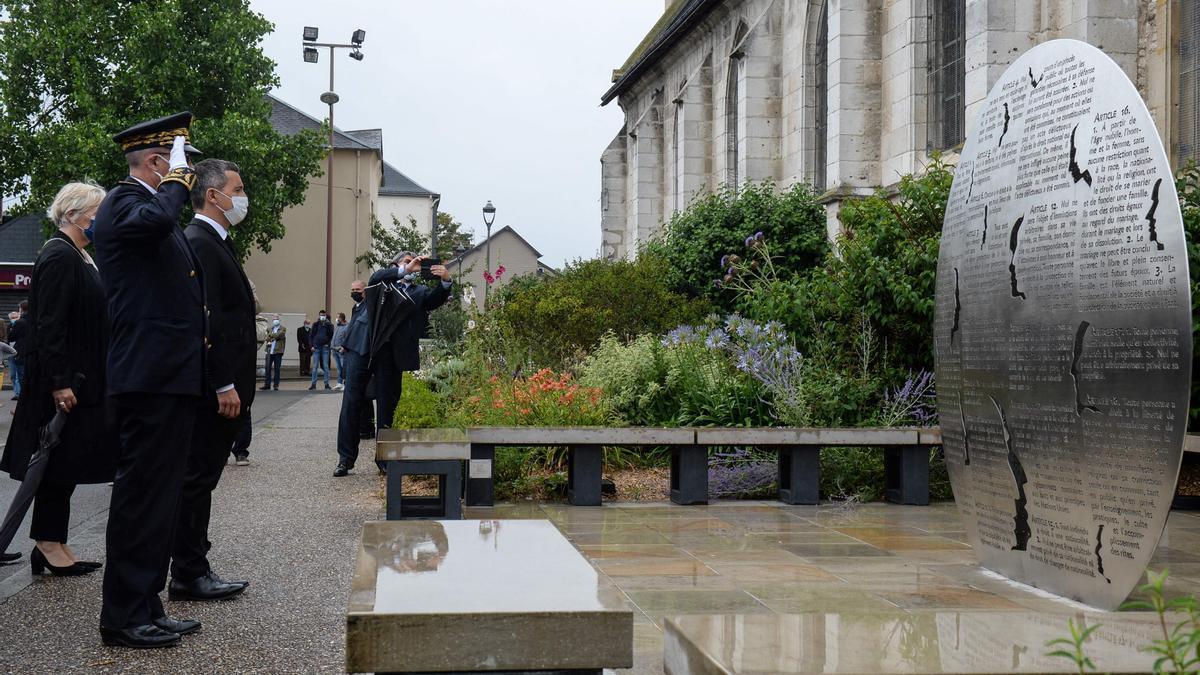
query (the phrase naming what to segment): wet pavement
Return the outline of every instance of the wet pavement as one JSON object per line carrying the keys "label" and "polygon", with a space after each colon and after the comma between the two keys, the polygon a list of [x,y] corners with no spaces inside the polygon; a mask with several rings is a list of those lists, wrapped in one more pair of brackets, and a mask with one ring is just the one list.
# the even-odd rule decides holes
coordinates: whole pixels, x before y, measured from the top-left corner
{"label": "wet pavement", "polygon": [[[467,519],[550,519],[623,595],[634,616],[635,673],[661,673],[668,617],[722,615],[740,620],[689,619],[671,624],[698,640],[716,635],[713,651],[731,644],[724,636],[736,636],[730,658],[752,652],[776,670],[798,665],[817,671],[953,672],[978,653],[1005,655],[993,672],[1049,670],[1044,641],[1065,635],[1068,616],[1109,623],[1118,654],[1131,654],[1147,635],[1137,614],[1093,615],[1082,606],[1000,578],[979,568],[952,503],[920,507],[877,504],[793,506],[763,501],[683,507],[662,503],[612,504],[592,508],[530,502],[466,509]],[[0,672],[341,672],[344,668],[345,614],[363,522],[383,518],[382,484],[369,460],[375,444],[366,440],[358,469],[345,479],[331,478],[340,394],[306,393],[298,382],[291,391],[260,393],[251,467],[228,467],[214,500],[212,561],[219,574],[253,581],[244,597],[221,603],[166,603],[170,614],[202,620],[205,629],[175,649],[147,653],[105,648],[97,633],[101,576],[30,579],[26,565],[0,569]],[[1171,594],[1200,592],[1200,515],[1174,511],[1151,568],[1171,568]],[[72,540],[82,558],[102,560],[107,487],[95,485],[94,492],[77,496]],[[0,500],[6,500],[15,483],[0,480]]]}

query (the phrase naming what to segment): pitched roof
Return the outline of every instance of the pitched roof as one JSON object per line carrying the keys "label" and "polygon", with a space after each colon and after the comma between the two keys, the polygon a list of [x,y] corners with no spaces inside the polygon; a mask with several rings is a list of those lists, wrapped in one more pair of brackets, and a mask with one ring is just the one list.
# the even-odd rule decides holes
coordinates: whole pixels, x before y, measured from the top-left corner
{"label": "pitched roof", "polygon": [[[541,258],[542,254],[535,249],[529,242],[511,227],[507,225],[492,233],[491,237],[481,242],[466,250],[461,257],[463,258],[484,248],[487,242],[491,238],[495,238],[506,231],[510,232],[522,243],[532,251],[536,258]],[[458,260],[458,258],[454,258],[448,263]]]}
{"label": "pitched roof", "polygon": [[[270,94],[266,95],[272,105],[270,121],[274,130],[285,135],[296,135],[303,129],[320,130],[323,122],[305,113]],[[334,149],[369,150],[380,150],[361,141],[334,126]]]}
{"label": "pitched roof", "polygon": [[0,263],[33,263],[46,239],[45,229],[49,224],[42,215],[25,215],[7,219],[0,224],[0,259]]}
{"label": "pitched roof", "polygon": [[724,0],[674,0],[659,20],[618,71],[614,72],[614,83],[601,98],[601,106],[606,105],[627,89],[651,66],[663,56],[714,8]]}
{"label": "pitched roof", "polygon": [[382,154],[383,146],[383,129],[354,130],[343,132],[356,140],[364,144],[377,150]]}
{"label": "pitched roof", "polygon": [[383,165],[382,183],[379,189],[379,196],[401,196],[436,197],[440,195],[423,187],[385,161]]}

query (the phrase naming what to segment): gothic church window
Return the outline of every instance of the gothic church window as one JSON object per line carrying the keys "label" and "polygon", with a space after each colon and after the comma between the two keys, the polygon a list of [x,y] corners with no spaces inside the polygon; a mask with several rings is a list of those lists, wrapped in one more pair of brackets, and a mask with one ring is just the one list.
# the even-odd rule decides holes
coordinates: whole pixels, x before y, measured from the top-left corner
{"label": "gothic church window", "polygon": [[687,195],[685,193],[686,151],[686,138],[683,99],[674,101],[674,119],[673,123],[674,135],[673,161],[674,171],[674,211],[680,211],[686,206]]}
{"label": "gothic church window", "polygon": [[816,35],[813,46],[814,56],[814,127],[813,186],[819,193],[827,190],[828,102],[828,1],[821,4]]}
{"label": "gothic church window", "polygon": [[965,139],[965,28],[966,0],[929,0],[930,13],[928,78],[927,82],[928,100],[928,127],[927,145],[929,150],[943,150],[955,148]]}
{"label": "gothic church window", "polygon": [[1179,85],[1177,114],[1178,118],[1177,161],[1180,166],[1190,160],[1200,160],[1200,4],[1192,0],[1181,0],[1178,5],[1179,9]]}
{"label": "gothic church window", "polygon": [[730,57],[726,91],[726,128],[727,162],[727,181],[730,186],[736,187],[740,184],[739,167],[742,157],[742,150],[740,142],[741,101],[744,93],[744,59],[743,44],[749,29],[744,22],[740,22],[734,34],[733,49]]}

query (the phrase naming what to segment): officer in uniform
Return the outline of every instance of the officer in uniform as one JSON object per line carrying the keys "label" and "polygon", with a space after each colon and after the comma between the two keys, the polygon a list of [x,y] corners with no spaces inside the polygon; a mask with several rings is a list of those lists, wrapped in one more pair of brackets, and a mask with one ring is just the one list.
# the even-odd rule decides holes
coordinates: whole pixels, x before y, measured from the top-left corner
{"label": "officer in uniform", "polygon": [[164,647],[180,643],[181,636],[199,630],[200,622],[167,617],[158,594],[165,586],[175,523],[197,406],[202,389],[206,344],[206,308],[200,266],[180,227],[182,209],[196,180],[186,154],[199,152],[189,144],[191,116],[190,111],[134,125],[112,137],[125,154],[130,174],[109,192],[96,213],[94,232],[95,257],[103,277],[112,327],[107,363],[110,406],[119,436],[119,452],[107,531],[107,551],[100,630],[104,644],[137,648]]}

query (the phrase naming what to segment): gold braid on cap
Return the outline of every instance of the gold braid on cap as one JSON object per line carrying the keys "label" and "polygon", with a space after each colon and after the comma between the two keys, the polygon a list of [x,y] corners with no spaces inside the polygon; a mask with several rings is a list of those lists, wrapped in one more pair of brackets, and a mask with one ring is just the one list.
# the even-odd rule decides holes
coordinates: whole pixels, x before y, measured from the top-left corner
{"label": "gold braid on cap", "polygon": [[125,140],[121,145],[122,149],[127,151],[131,148],[144,145],[151,146],[157,145],[167,147],[171,146],[176,136],[182,136],[190,143],[190,138],[189,129],[185,127],[176,129],[157,132],[138,136]]}
{"label": "gold braid on cap", "polygon": [[176,182],[182,184],[190,192],[196,181],[196,175],[193,169],[186,167],[181,167],[170,170],[162,180],[160,184],[165,184],[169,182]]}

